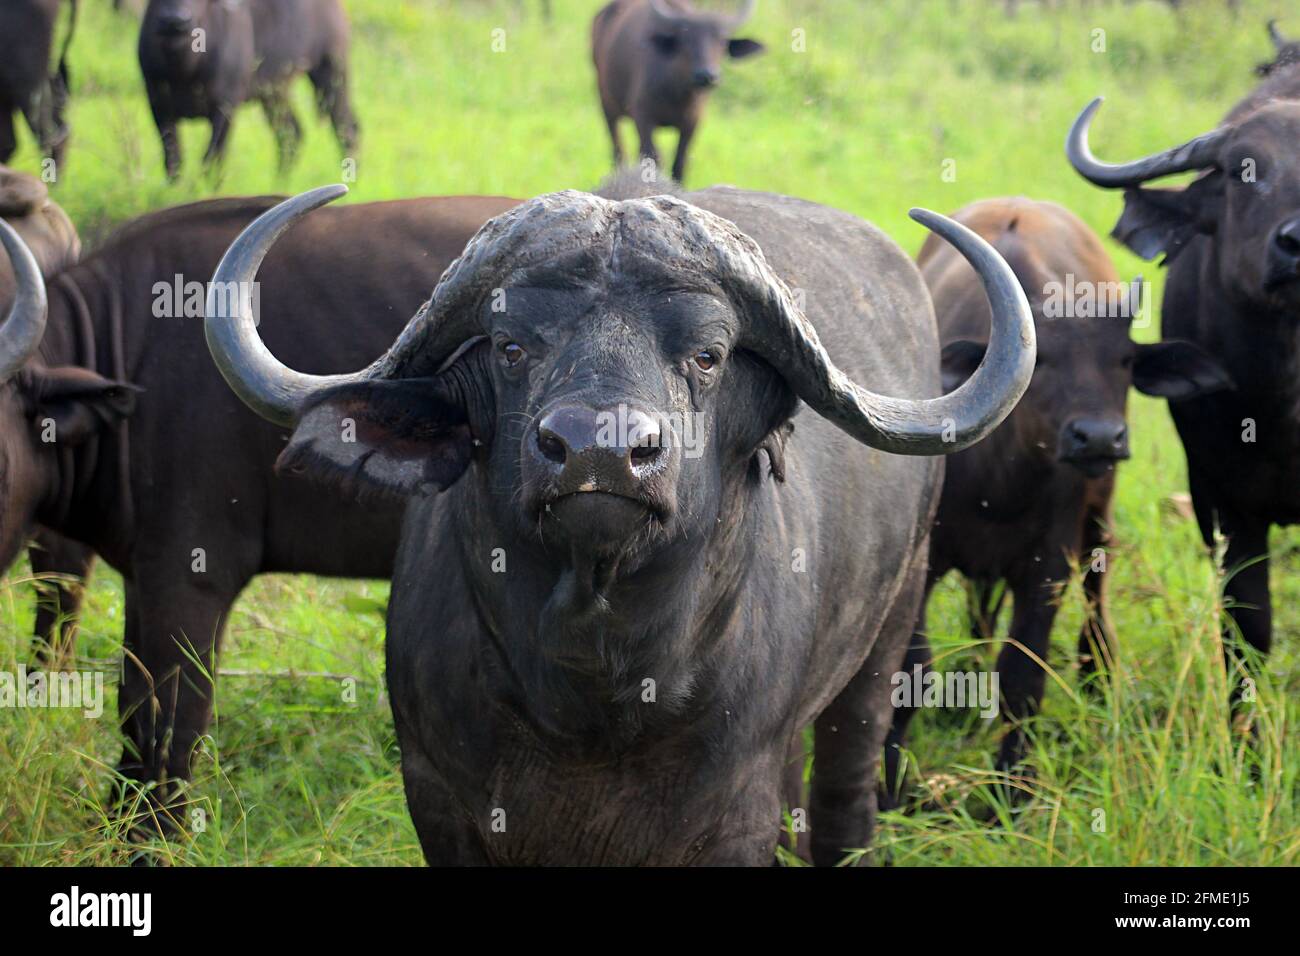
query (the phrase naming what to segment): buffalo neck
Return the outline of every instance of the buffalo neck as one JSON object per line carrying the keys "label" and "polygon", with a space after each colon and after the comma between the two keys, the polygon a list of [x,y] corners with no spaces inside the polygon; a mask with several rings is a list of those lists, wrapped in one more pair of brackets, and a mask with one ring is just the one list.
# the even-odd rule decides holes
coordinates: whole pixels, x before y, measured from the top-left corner
{"label": "buffalo neck", "polygon": [[[47,284],[49,316],[38,359],[47,367],[78,366],[119,381],[132,381],[133,354],[124,318],[123,295],[104,264],[92,258],[53,277]],[[91,526],[108,519],[130,528],[134,503],[130,494],[129,421],[120,421],[73,447],[55,449],[53,474],[37,520],[76,539],[96,543],[98,550],[103,541],[126,540],[126,536]],[[112,563],[118,557],[110,549],[100,551]],[[105,486],[115,489],[107,502],[102,491]]]}
{"label": "buffalo neck", "polygon": [[472,551],[484,542],[511,540],[480,494],[464,494],[455,512],[462,562],[489,653],[500,659],[502,677],[496,683],[485,678],[484,692],[519,715],[549,747],[584,756],[620,754],[661,737],[686,724],[707,724],[711,717],[738,718],[754,694],[740,692],[745,671],[739,657],[745,638],[742,598],[754,563],[751,559],[767,510],[753,505],[772,483],[740,478],[720,499],[728,504],[706,534],[680,535],[638,560],[632,569],[600,569],[581,556],[563,556],[534,542],[508,549],[504,574]]}

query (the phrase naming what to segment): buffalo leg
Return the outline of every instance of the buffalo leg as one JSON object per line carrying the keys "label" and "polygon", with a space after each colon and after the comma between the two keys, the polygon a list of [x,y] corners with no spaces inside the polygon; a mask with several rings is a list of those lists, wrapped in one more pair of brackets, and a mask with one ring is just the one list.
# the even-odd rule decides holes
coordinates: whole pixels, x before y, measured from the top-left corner
{"label": "buffalo leg", "polygon": [[84,593],[84,584],[95,558],[94,550],[42,528],[37,534],[29,552],[29,559],[36,579],[37,605],[35,624],[35,647],[37,659],[43,662],[59,660],[75,649],[76,618]]}
{"label": "buffalo leg", "polygon": [[1194,508],[1202,537],[1207,547],[1214,549],[1216,531],[1221,530],[1228,542],[1223,564],[1228,577],[1224,587],[1224,595],[1231,624],[1225,624],[1223,633],[1224,653],[1232,688],[1230,698],[1235,710],[1240,703],[1245,687],[1244,662],[1233,633],[1233,624],[1247,646],[1262,654],[1267,654],[1271,646],[1271,600],[1269,590],[1268,523],[1241,518],[1234,510],[1217,507],[1201,474],[1189,465],[1189,480]]}
{"label": "buffalo leg", "polygon": [[177,119],[172,110],[169,100],[165,95],[150,88],[148,92],[151,111],[159,133],[164,155],[165,170],[167,179],[174,182],[179,176],[182,160],[177,125]]}
{"label": "buffalo leg", "polygon": [[639,119],[634,119],[640,143],[640,156],[642,160],[648,159],[652,161],[657,175],[660,163],[660,157],[653,140],[654,125]]}
{"label": "buffalo leg", "polygon": [[[1269,589],[1268,527],[1265,522],[1243,522],[1230,530],[1225,525],[1225,532],[1229,535],[1224,567],[1228,577],[1224,588],[1228,614],[1245,644],[1260,655],[1267,655],[1271,646],[1271,601]],[[1240,703],[1246,684],[1248,662],[1228,629],[1225,633],[1225,653],[1233,689],[1231,696],[1234,706]]]}
{"label": "buffalo leg", "polygon": [[[136,569],[126,585],[126,626],[122,683],[119,692],[119,711],[127,743],[118,770],[128,780],[162,784],[154,795],[153,808],[167,810],[175,792],[175,782],[189,779],[191,754],[208,726],[211,717],[216,661],[227,612],[245,581],[180,583],[157,568]],[[170,823],[165,814],[160,820],[165,828]]]}
{"label": "buffalo leg", "polygon": [[[1104,667],[1111,661],[1114,648],[1113,634],[1106,603],[1106,585],[1109,569],[1111,537],[1109,533],[1107,516],[1099,513],[1090,513],[1085,516],[1082,557],[1084,562],[1083,590],[1086,604],[1086,616],[1079,635],[1078,650],[1081,674],[1086,677],[1097,672],[1099,664]],[[1093,554],[1101,548],[1103,560],[1099,568],[1095,568]]]}
{"label": "buffalo leg", "polygon": [[615,169],[621,168],[624,161],[624,152],[618,126],[620,117],[617,109],[608,104],[601,103],[612,144],[613,162]]}
{"label": "buffalo leg", "polygon": [[281,86],[262,95],[261,103],[268,122],[271,127],[276,140],[278,160],[277,166],[278,172],[284,173],[293,165],[301,139],[301,127],[293,111],[286,90]]}
{"label": "buffalo leg", "polygon": [[695,124],[691,123],[681,127],[672,169],[672,177],[679,183],[684,182],[684,173],[688,151],[695,132]]}
{"label": "buffalo leg", "polygon": [[358,146],[359,126],[351,107],[347,83],[347,72],[343,63],[333,58],[326,58],[317,68],[309,72],[309,78],[316,90],[318,107],[323,115],[328,115],[345,157],[353,157]]}
{"label": "buffalo leg", "polygon": [[214,109],[209,118],[211,125],[211,137],[204,158],[205,169],[219,174],[224,162],[228,138],[232,122],[234,108],[222,106]]}
{"label": "buffalo leg", "polygon": [[997,770],[1008,771],[1023,760],[1025,749],[1024,722],[1038,712],[1043,697],[1046,675],[1045,670],[1052,626],[1058,610],[1058,591],[1068,579],[1068,567],[1061,566],[1031,574],[1028,581],[1022,579],[1012,583],[1013,599],[1013,617],[1008,640],[1000,652],[997,663],[1002,702],[1002,713],[1010,725],[1002,741],[996,764]]}
{"label": "buffalo leg", "polygon": [[812,859],[818,867],[837,864],[848,850],[864,848],[870,845],[877,810],[878,770],[883,745],[894,716],[890,693],[893,675],[899,670],[923,603],[926,589],[925,556],[929,545],[923,545],[909,579],[905,581],[863,665],[846,686],[816,720],[814,726],[814,757],[810,805]]}

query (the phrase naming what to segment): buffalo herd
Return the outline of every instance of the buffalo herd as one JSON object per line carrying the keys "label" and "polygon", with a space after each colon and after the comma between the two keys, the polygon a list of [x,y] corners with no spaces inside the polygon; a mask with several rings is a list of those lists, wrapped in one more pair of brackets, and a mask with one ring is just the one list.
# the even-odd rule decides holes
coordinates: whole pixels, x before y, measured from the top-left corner
{"label": "buffalo herd", "polygon": [[[1166,398],[1187,456],[1192,506],[1207,547],[1226,539],[1225,634],[1237,705],[1255,652],[1271,647],[1268,529],[1300,521],[1300,47],[1269,23],[1276,59],[1259,68],[1259,85],[1212,130],[1134,161],[1098,160],[1088,142],[1100,99],[1084,107],[1066,136],[1065,160],[1090,184],[1124,192],[1114,237],[1138,255],[1168,265],[1161,342],[1134,342],[1143,280],[1120,276],[1097,235],[1064,206],[1020,197],[983,199],[951,214],[911,211],[931,233],[914,261],[879,229],[850,214],[792,197],[726,186],[685,190],[687,151],[724,60],[762,53],[762,43],[735,35],[756,4],[705,13],[684,0],[614,0],[596,14],[590,35],[599,99],[621,167],[620,119],[632,119],[643,168],[618,171],[593,192],[421,198],[329,207],[346,189],[325,186],[291,198],[219,198],[149,213],[123,226],[88,254],[41,179],[0,166],[0,568],[27,549],[39,586],[34,654],[57,663],[69,649],[83,579],[96,555],[122,574],[125,595],[118,797],[144,787],[150,812],[131,823],[141,837],[176,827],[193,754],[212,717],[214,667],[230,607],[253,576],[274,571],[391,579],[385,667],[409,811],[430,864],[770,864],[786,811],[806,807],[812,836],[799,849],[827,866],[869,843],[877,811],[905,801],[904,736],[916,707],[893,700],[894,677],[931,668],[925,606],[936,581],[955,569],[969,582],[972,634],[989,641],[1010,593],[1011,626],[997,662],[1005,731],[994,766],[1009,773],[1026,758],[1025,723],[1042,705],[1049,640],[1061,592],[1081,570],[1087,610],[1077,640],[1082,674],[1103,677],[1116,646],[1105,590],[1117,468],[1129,456],[1128,391]],[[346,155],[358,145],[348,89],[349,27],[340,0],[148,0],[139,34],[139,61],[170,179],[180,174],[177,120],[196,116],[212,124],[207,162],[220,164],[236,108],[252,99],[264,107],[286,167],[301,137],[287,88],[306,73]],[[59,13],[76,2],[12,0],[0,6],[0,162],[14,153],[13,113],[22,112],[47,159],[61,164],[68,137],[68,43],[54,53]],[[654,131],[679,130],[671,180],[658,174]],[[805,732],[812,728],[813,772],[804,795]],[[1158,188],[1152,181],[1190,171],[1187,186]]]}

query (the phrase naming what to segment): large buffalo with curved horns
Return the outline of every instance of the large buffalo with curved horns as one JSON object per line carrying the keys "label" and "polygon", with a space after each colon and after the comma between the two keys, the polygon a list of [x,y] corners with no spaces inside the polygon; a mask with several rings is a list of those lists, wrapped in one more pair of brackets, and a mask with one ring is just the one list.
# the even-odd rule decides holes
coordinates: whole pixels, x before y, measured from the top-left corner
{"label": "large buffalo with curved horns", "polygon": [[[1208,546],[1220,531],[1227,539],[1225,596],[1231,618],[1247,645],[1267,653],[1272,637],[1268,550],[1269,526],[1300,523],[1300,164],[1293,149],[1300,136],[1300,99],[1253,99],[1234,108],[1222,125],[1185,143],[1141,159],[1115,165],[1098,160],[1089,149],[1089,127],[1101,100],[1091,102],[1076,120],[1066,142],[1069,160],[1080,175],[1099,186],[1124,190],[1125,206],[1112,234],[1144,259],[1164,253],[1168,274],[1162,312],[1163,338],[1192,340],[1216,357],[1235,383],[1235,389],[1170,402],[1170,410],[1186,451],[1190,490],[1200,530]],[[1199,177],[1182,189],[1154,189],[1146,184],[1173,173],[1196,171]]]}
{"label": "large buffalo with curved horns", "polygon": [[696,11],[686,0],[614,0],[598,12],[592,25],[592,47],[600,100],[612,141],[615,167],[623,163],[624,155],[617,124],[622,117],[631,117],[637,129],[641,156],[659,163],[659,155],[653,141],[654,130],[665,127],[678,129],[679,138],[671,175],[679,182],[684,178],[687,153],[708,96],[721,80],[721,62],[726,58],[740,59],[763,52],[765,46],[754,40],[734,37],[734,33],[752,14],[757,0],[746,0],[734,16]]}
{"label": "large buffalo with curved horns", "polygon": [[[238,298],[208,299],[208,342],[221,373],[250,408],[295,430],[278,468],[337,486],[346,496],[374,495],[407,502],[388,618],[387,671],[408,801],[427,861],[441,863],[768,864],[780,833],[782,771],[806,724],[816,724],[812,856],[822,865],[868,843],[876,809],[875,773],[890,718],[890,674],[899,667],[924,588],[926,543],[943,473],[939,456],[979,441],[1009,413],[1031,378],[1035,333],[1023,292],[1006,265],[984,241],[951,220],[919,209],[912,216],[956,245],[980,274],[992,303],[992,333],[984,361],[965,384],[941,398],[935,315],[917,269],[891,240],[855,216],[788,197],[719,186],[691,194],[618,200],[573,191],[541,196],[499,216],[480,229],[394,344],[361,373],[311,376],[280,364],[261,343],[254,317]],[[258,219],[226,253],[213,283],[251,284],[273,243],[295,220],[344,191],[328,186],[296,197]],[[263,308],[261,330],[274,330],[279,318]]]}

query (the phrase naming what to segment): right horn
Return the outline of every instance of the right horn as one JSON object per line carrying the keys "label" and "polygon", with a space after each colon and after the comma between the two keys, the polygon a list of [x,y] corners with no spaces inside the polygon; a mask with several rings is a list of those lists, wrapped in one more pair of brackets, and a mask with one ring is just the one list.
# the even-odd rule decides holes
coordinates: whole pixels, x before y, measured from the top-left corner
{"label": "right horn", "polygon": [[1218,151],[1226,135],[1225,128],[1213,130],[1181,145],[1144,158],[1121,164],[1111,164],[1100,161],[1091,153],[1088,137],[1090,122],[1104,98],[1096,97],[1084,108],[1074,122],[1066,138],[1066,151],[1069,162],[1080,175],[1096,185],[1108,188],[1130,187],[1167,175],[1216,166],[1218,162]]}
{"label": "right horn", "polygon": [[36,352],[43,338],[47,317],[47,303],[44,279],[33,254],[14,229],[0,218],[0,243],[5,247],[16,279],[16,290],[13,303],[0,329],[0,381],[7,380]]}

